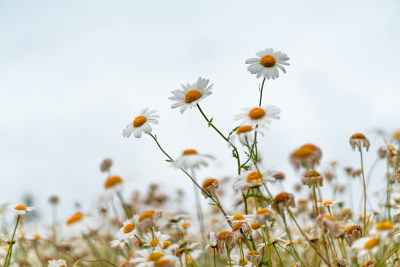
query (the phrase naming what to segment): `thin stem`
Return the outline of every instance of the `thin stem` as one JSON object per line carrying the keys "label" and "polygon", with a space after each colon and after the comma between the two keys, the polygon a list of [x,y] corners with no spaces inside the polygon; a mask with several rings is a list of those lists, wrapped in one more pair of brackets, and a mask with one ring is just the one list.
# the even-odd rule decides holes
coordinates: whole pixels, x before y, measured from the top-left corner
{"label": "thin stem", "polygon": [[81,262],[105,262],[112,266],[116,267],[118,266],[114,264],[109,261],[104,259],[88,260],[82,259],[78,259],[80,260],[76,261],[74,265],[72,266],[75,267]]}
{"label": "thin stem", "polygon": [[[9,266],[11,261],[12,251],[13,243],[14,239],[18,224],[19,224],[19,221],[21,216],[19,213],[18,215],[15,227],[13,233],[10,243],[9,250],[8,248],[7,256],[5,262],[4,267],[7,266]],[[8,261],[7,259],[8,256]]]}
{"label": "thin stem", "polygon": [[364,212],[363,221],[364,227],[363,236],[367,235],[366,234],[366,201],[366,185],[364,172],[363,159],[362,149],[361,148],[359,149],[360,153],[361,165],[361,169],[363,180],[364,198]]}
{"label": "thin stem", "polygon": [[261,106],[262,102],[262,97],[263,93],[264,85],[266,79],[264,77],[260,91],[260,93],[259,106]]}
{"label": "thin stem", "polygon": [[289,208],[287,209],[290,216],[296,225],[300,232],[305,238],[309,244],[314,250],[318,255],[327,265],[331,267],[331,265],[325,258],[317,249],[312,243],[310,240],[298,224]]}

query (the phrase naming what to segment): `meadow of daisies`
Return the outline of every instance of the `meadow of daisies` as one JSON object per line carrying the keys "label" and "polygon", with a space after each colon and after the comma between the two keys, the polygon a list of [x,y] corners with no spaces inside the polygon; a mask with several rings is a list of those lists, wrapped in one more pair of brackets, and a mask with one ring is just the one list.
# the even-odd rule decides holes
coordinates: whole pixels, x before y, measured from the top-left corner
{"label": "meadow of daisies", "polygon": [[[369,151],[370,141],[363,133],[355,133],[349,137],[348,149],[352,149],[360,164],[350,167],[341,165],[336,162],[330,162],[322,169],[323,151],[315,144],[306,144],[294,149],[290,156],[290,162],[297,173],[299,182],[288,188],[283,188],[282,182],[285,178],[284,170],[267,169],[261,157],[259,142],[269,131],[273,131],[273,122],[278,119],[281,111],[278,107],[263,103],[264,84],[268,82],[272,88],[289,65],[289,57],[284,53],[265,48],[246,61],[248,71],[259,81],[259,101],[252,106],[244,108],[235,118],[238,124],[229,129],[220,129],[201,107],[201,102],[212,96],[213,86],[208,79],[199,77],[195,82],[184,84],[169,97],[173,109],[178,108],[180,112],[199,112],[207,123],[209,130],[215,132],[215,137],[228,146],[236,163],[235,168],[229,171],[234,175],[233,179],[214,177],[197,177],[195,170],[207,167],[214,157],[191,149],[184,150],[179,157],[173,159],[165,148],[162,138],[152,133],[159,119],[157,111],[145,107],[124,129],[122,135],[127,138],[151,138],[154,142],[152,149],[157,149],[177,172],[181,172],[194,187],[194,193],[188,195],[193,199],[187,200],[178,192],[167,194],[156,184],[151,184],[144,196],[134,193],[128,198],[123,195],[124,179],[113,172],[112,159],[104,159],[100,164],[100,169],[107,177],[104,183],[104,196],[95,213],[76,212],[64,221],[58,220],[56,216],[59,200],[57,196],[50,197],[52,223],[38,227],[37,223],[30,223],[29,217],[35,209],[26,203],[15,203],[2,211],[0,263],[3,267],[14,266],[46,266],[55,267],[78,266],[137,266],[141,267],[204,266],[330,266],[334,267],[355,266],[400,266],[400,243],[399,232],[400,214],[396,209],[400,198],[394,190],[400,180],[400,131],[382,137],[387,144],[376,151]],[[375,166],[364,166],[364,158],[367,153],[375,153],[376,162],[384,162],[386,167],[379,171],[385,182],[386,189],[382,194],[379,212],[373,211],[368,202],[378,200],[367,195],[369,172]],[[358,210],[350,203],[351,187],[338,182],[339,178],[358,180],[357,190],[363,192]],[[179,204],[187,201],[195,203],[193,210],[186,210]],[[162,209],[173,199],[175,209]],[[209,206],[203,205],[201,199],[207,199]]]}

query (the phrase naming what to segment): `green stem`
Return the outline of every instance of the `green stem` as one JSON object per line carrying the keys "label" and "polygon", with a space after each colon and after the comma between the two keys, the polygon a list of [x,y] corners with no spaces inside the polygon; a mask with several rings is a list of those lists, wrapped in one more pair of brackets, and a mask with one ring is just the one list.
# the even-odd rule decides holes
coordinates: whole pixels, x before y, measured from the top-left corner
{"label": "green stem", "polygon": [[367,229],[366,228],[366,185],[364,173],[363,158],[362,150],[361,148],[359,149],[360,153],[361,165],[361,169],[363,180],[364,198],[364,212],[363,223],[364,227],[363,236],[367,235],[366,234]]}
{"label": "green stem", "polygon": [[[9,266],[11,261],[12,254],[12,250],[13,244],[14,239],[18,224],[19,224],[19,221],[21,216],[19,213],[18,215],[15,227],[13,233],[8,250],[5,262],[4,267],[7,266]],[[7,259],[8,256],[8,261]]]}
{"label": "green stem", "polygon": [[260,93],[259,106],[261,106],[262,102],[262,97],[263,93],[264,85],[266,79],[264,77],[260,91]]}

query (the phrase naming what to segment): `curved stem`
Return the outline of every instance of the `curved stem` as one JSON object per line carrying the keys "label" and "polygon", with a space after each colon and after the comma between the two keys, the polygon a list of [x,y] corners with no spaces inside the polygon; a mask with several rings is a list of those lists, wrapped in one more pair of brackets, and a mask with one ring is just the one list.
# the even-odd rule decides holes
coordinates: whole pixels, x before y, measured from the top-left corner
{"label": "curved stem", "polygon": [[361,165],[361,169],[363,181],[364,197],[364,212],[363,221],[364,227],[363,236],[367,235],[366,234],[366,185],[364,172],[363,159],[362,149],[359,149],[360,153]]}

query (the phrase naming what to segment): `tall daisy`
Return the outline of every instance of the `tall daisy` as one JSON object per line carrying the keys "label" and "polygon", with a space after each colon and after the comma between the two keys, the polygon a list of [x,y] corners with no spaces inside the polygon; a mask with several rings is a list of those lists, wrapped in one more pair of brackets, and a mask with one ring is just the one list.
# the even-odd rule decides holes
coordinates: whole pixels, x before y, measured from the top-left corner
{"label": "tall daisy", "polygon": [[281,118],[277,115],[281,112],[279,108],[275,106],[271,105],[267,105],[267,106],[256,107],[250,108],[242,108],[243,112],[235,116],[235,120],[242,120],[241,126],[242,125],[248,125],[254,127],[258,125],[262,127],[266,125],[266,124],[270,124],[272,119],[277,119]]}
{"label": "tall daisy", "polygon": [[170,108],[175,108],[180,107],[180,112],[182,113],[189,107],[191,108],[196,106],[198,102],[199,102],[204,98],[212,94],[211,90],[213,85],[208,85],[210,80],[199,77],[195,83],[191,84],[187,83],[186,85],[182,84],[182,89],[178,89],[172,92],[173,96],[168,98],[171,100],[176,101]]}
{"label": "tall daisy", "polygon": [[146,134],[150,134],[153,128],[149,125],[152,124],[158,124],[158,120],[159,116],[155,114],[158,111],[152,110],[149,111],[149,108],[144,108],[139,114],[131,123],[126,126],[122,133],[123,137],[129,137],[133,133],[136,138],[140,138],[142,136],[142,132],[145,132]]}
{"label": "tall daisy", "polygon": [[208,166],[208,164],[205,159],[206,158],[215,159],[212,156],[204,154],[200,154],[194,149],[188,149],[183,151],[182,155],[176,159],[173,163],[174,168],[193,169],[198,168],[202,166]]}
{"label": "tall daisy", "polygon": [[272,48],[266,49],[260,51],[256,54],[258,58],[252,58],[248,59],[245,63],[250,64],[248,67],[248,71],[253,74],[256,74],[257,79],[262,76],[267,79],[274,79],[279,77],[279,73],[278,68],[286,74],[286,71],[283,65],[291,65],[287,62],[289,59],[286,54],[279,51],[273,52]]}

